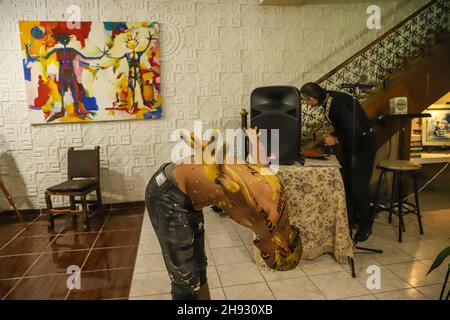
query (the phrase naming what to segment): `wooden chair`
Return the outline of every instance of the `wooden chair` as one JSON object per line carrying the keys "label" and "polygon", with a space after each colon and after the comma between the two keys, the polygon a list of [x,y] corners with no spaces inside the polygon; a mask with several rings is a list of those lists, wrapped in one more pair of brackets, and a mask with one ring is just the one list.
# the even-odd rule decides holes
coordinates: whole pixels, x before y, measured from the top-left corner
{"label": "wooden chair", "polygon": [[[51,187],[46,190],[45,194],[48,216],[48,225],[49,229],[54,229],[54,220],[58,215],[67,214],[72,214],[73,224],[76,224],[78,215],[81,215],[84,226],[84,230],[89,230],[89,218],[102,208],[102,200],[100,186],[100,166],[99,145],[95,149],[87,150],[76,150],[72,147],[68,149],[68,180],[57,185]],[[70,202],[70,209],[56,209],[52,207],[51,195],[58,195],[69,196]],[[96,200],[87,200],[87,195],[95,190],[96,193]],[[92,212],[88,212],[88,204],[94,204],[97,209]],[[76,203],[81,204],[81,210],[77,210]],[[79,196],[79,199],[74,198]]]}

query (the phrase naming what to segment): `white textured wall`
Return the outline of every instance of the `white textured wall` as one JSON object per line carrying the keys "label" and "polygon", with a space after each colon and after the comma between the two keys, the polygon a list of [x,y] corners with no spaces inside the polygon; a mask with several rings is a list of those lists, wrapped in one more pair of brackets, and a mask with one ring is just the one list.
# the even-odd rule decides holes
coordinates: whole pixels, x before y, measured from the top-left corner
{"label": "white textured wall", "polygon": [[[305,82],[315,80],[425,3],[426,0],[392,1],[370,1],[359,3],[347,0],[325,1],[334,3],[302,6],[258,6],[258,0],[4,0],[0,0],[0,174],[22,209],[44,207],[44,188],[66,179],[67,147],[87,148],[101,145],[101,174],[103,194],[106,202],[119,202],[143,200],[143,193],[147,181],[156,167],[170,158],[170,132],[179,127],[193,128],[193,120],[201,119],[206,127],[238,127],[240,123],[239,111],[243,107],[248,109],[250,93],[255,87],[276,84],[300,85]],[[77,124],[59,124],[32,126],[28,122],[17,20],[64,20],[66,8],[73,4],[81,5],[82,20],[103,21],[145,21],[156,20],[161,22],[161,36],[163,119],[152,121],[131,121]],[[366,29],[367,6],[376,3],[382,7],[383,29],[378,32]],[[7,208],[5,200],[0,195],[0,208]]]}

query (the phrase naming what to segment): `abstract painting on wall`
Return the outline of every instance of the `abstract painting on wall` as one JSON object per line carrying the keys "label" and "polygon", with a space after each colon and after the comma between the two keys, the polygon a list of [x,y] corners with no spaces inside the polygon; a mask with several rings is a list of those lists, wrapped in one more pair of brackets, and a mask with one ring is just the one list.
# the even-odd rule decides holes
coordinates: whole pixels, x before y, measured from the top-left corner
{"label": "abstract painting on wall", "polygon": [[159,27],[157,22],[82,22],[20,21],[19,26],[21,45],[23,53],[23,65],[30,122],[34,124],[41,123],[76,122],[142,119],[157,119],[161,117],[160,74],[160,64]]}

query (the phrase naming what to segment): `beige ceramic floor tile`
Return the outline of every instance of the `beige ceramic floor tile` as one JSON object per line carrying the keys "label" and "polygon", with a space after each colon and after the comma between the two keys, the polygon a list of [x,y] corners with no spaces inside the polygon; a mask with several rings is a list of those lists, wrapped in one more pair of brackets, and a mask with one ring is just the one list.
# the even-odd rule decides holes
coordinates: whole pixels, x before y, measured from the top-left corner
{"label": "beige ceramic floor tile", "polygon": [[170,294],[159,294],[155,295],[141,296],[134,297],[130,297],[129,300],[172,300],[172,298]]}
{"label": "beige ceramic floor tile", "polygon": [[211,250],[208,246],[205,245],[205,253],[207,257],[208,265],[210,266],[215,265],[215,262],[213,254]]}
{"label": "beige ceramic floor tile", "polygon": [[399,276],[405,281],[414,287],[431,285],[443,283],[444,279],[444,275],[437,271],[431,273],[427,275],[426,274],[428,271],[429,267],[420,262],[411,262],[407,263],[404,263],[388,265],[387,268]]}
{"label": "beige ceramic floor tile", "polygon": [[[255,261],[255,252],[258,252],[254,250],[257,248],[252,244],[248,244],[250,245],[246,245],[246,248],[249,255],[251,259],[251,261]],[[259,255],[259,250],[258,253]]]}
{"label": "beige ceramic floor tile", "polygon": [[249,228],[241,225],[237,223],[235,223],[234,226],[237,232],[240,233],[246,233],[248,232],[253,233],[253,231]]}
{"label": "beige ceramic floor tile", "polygon": [[252,260],[250,256],[246,247],[244,246],[240,246],[238,247],[224,248],[220,248],[212,249],[212,254],[216,265],[233,264],[238,263],[251,262]]}
{"label": "beige ceramic floor tile", "polygon": [[340,264],[332,257],[329,255],[325,254],[313,260],[301,260],[299,264],[300,268],[309,276],[315,275],[332,273],[344,271],[344,267]]}
{"label": "beige ceramic floor tile", "polygon": [[266,283],[257,283],[253,284],[241,285],[238,286],[224,287],[225,297],[226,295],[227,300],[274,300],[275,298],[272,293],[270,289]]}
{"label": "beige ceramic floor tile", "polygon": [[309,278],[305,277],[300,278],[283,280],[269,281],[268,284],[271,289],[277,300],[325,300],[325,297]]}
{"label": "beige ceramic floor tile", "polygon": [[383,250],[383,254],[376,254],[373,255],[373,259],[379,262],[379,263],[387,265],[387,264],[391,264],[405,262],[410,262],[416,260],[415,258],[397,247],[391,244],[386,244],[385,246],[375,247],[375,248]]}
{"label": "beige ceramic floor tile", "polygon": [[232,247],[240,246],[244,245],[244,244],[241,239],[241,238],[237,232],[232,232],[234,233],[228,233],[209,235],[207,236],[207,240],[211,249],[217,248]]}
{"label": "beige ceramic floor tile", "polygon": [[130,291],[130,297],[152,295],[170,293],[170,281],[168,273],[165,271],[157,271],[159,272],[154,272],[134,274]]}
{"label": "beige ceramic floor tile", "polygon": [[239,233],[240,237],[245,245],[248,246],[250,245],[253,246],[254,235],[253,232],[249,231],[244,231]]}
{"label": "beige ceramic floor tile", "polygon": [[268,268],[259,268],[260,271],[263,276],[266,280],[267,281],[272,281],[290,279],[305,277],[306,277],[306,275],[302,269],[298,266],[295,269],[287,271],[282,271],[272,270]]}
{"label": "beige ceramic floor tile", "polygon": [[410,234],[414,236],[420,240],[447,240],[450,236],[450,225],[446,224],[442,224],[434,223],[431,226],[427,225],[424,226],[424,234],[422,235],[420,234],[418,230],[419,230],[417,226],[414,226],[408,230],[407,229],[408,234]]}
{"label": "beige ceramic floor tile", "polygon": [[[362,274],[366,274],[368,266],[382,266],[382,264],[377,261],[373,258],[374,254],[372,253],[362,253],[360,254],[356,254],[355,257],[355,272],[357,277],[358,277]],[[346,271],[351,274],[351,267],[349,266],[343,266]]]}
{"label": "beige ceramic floor tile", "polygon": [[377,300],[377,298],[373,295],[366,295],[362,296],[354,297],[342,299],[343,300]]}
{"label": "beige ceramic floor tile", "polygon": [[207,277],[208,285],[210,289],[214,288],[218,288],[222,287],[222,285],[219,278],[217,270],[215,266],[208,266],[207,269]]}
{"label": "beige ceramic floor tile", "polygon": [[450,246],[450,241],[445,241],[433,239],[434,240],[417,240],[413,242],[411,241],[406,241],[402,243],[393,244],[408,254],[414,257],[418,260],[429,259],[434,259],[445,247]]}
{"label": "beige ceramic floor tile", "polygon": [[[449,267],[450,261],[445,260],[438,268],[431,272],[439,272],[444,275],[446,274],[449,269]],[[424,260],[418,260],[425,265],[429,268],[433,264],[434,260],[435,259],[426,259]],[[449,276],[449,280],[450,282],[450,278]]]}
{"label": "beige ceramic floor tile", "polygon": [[310,278],[313,282],[325,296],[328,299],[339,299],[364,295],[369,294],[369,291],[364,287],[355,279],[350,276],[346,271],[329,274],[311,276]]}
{"label": "beige ceramic floor tile", "polygon": [[135,266],[134,273],[144,273],[158,271],[165,271],[166,269],[163,258],[164,257],[160,254],[154,254],[150,255],[139,255],[137,256]]}
{"label": "beige ceramic floor tile", "polygon": [[425,296],[415,289],[411,288],[412,289],[405,289],[401,290],[393,291],[377,294],[375,296],[380,300],[428,300],[426,296]]}
{"label": "beige ceramic floor tile", "polygon": [[365,272],[360,272],[356,278],[358,282],[372,293],[372,294],[402,289],[411,288],[411,286],[403,280],[397,275],[392,272],[388,269],[383,266],[382,267],[378,267],[380,272],[380,277],[379,288],[375,287],[379,284],[374,279],[375,274],[373,270],[370,269]]}
{"label": "beige ceramic floor tile", "polygon": [[211,300],[226,300],[224,293],[222,288],[220,287],[221,288],[216,288],[210,289],[210,294]]}
{"label": "beige ceramic floor tile", "polygon": [[[438,284],[438,285],[425,286],[421,287],[416,287],[416,291],[417,290],[431,300],[439,300],[443,285],[442,284]],[[444,293],[443,298],[444,300],[447,293],[450,288],[448,284]]]}
{"label": "beige ceramic floor tile", "polygon": [[263,277],[254,263],[250,262],[245,263],[236,264],[228,265],[218,265],[217,268],[218,274],[223,287],[261,282],[265,282]]}
{"label": "beige ceramic floor tile", "polygon": [[233,222],[232,222],[228,220],[225,220],[221,221],[205,221],[205,232],[207,236],[211,235],[215,235],[227,233],[233,233],[237,232],[233,225]]}
{"label": "beige ceramic floor tile", "polygon": [[161,252],[161,248],[159,242],[155,239],[151,239],[147,240],[141,241],[139,242],[137,255],[143,255],[158,254],[162,254]]}

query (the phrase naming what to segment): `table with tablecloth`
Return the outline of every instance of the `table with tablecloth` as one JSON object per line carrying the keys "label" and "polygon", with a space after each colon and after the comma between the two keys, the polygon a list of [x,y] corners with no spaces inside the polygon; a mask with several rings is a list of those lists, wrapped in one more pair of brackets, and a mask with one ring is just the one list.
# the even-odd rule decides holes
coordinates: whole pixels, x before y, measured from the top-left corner
{"label": "table with tablecloth", "polygon": [[[304,167],[297,163],[289,166],[279,166],[278,174],[288,194],[288,205],[290,222],[300,228],[303,250],[302,259],[310,260],[315,259],[325,253],[331,253],[339,263],[347,263],[349,257],[354,257],[354,247],[350,237],[344,187],[340,169],[340,164],[333,155],[325,159],[306,159]],[[260,256],[260,251],[255,247],[256,263],[261,266],[266,266]]]}

